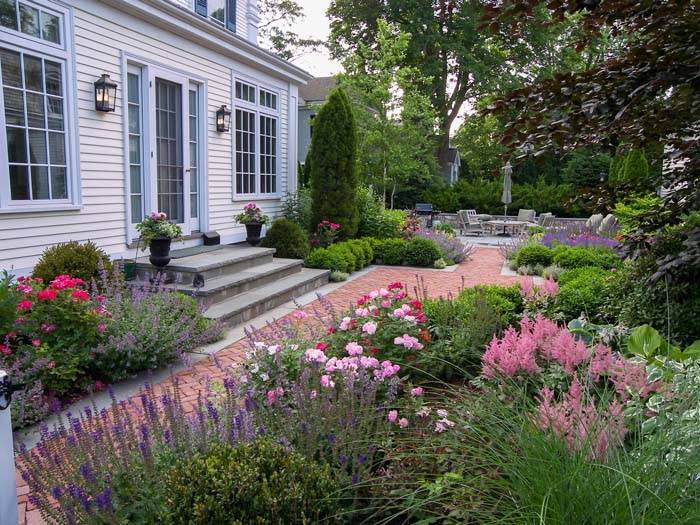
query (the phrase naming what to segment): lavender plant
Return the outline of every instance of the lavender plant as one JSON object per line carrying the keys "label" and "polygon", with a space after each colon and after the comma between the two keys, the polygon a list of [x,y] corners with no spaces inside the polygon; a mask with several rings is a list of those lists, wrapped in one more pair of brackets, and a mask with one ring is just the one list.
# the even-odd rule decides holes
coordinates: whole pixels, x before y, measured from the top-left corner
{"label": "lavender plant", "polygon": [[107,381],[120,381],[139,371],[156,368],[163,365],[203,344],[216,340],[220,336],[222,328],[220,323],[210,321],[203,317],[205,306],[189,296],[176,292],[164,285],[163,276],[159,275],[151,281],[137,282],[124,286],[118,276],[109,279],[104,275],[102,284],[104,303],[112,314],[106,328],[107,338],[95,348],[95,362]]}
{"label": "lavender plant", "polygon": [[557,231],[544,233],[541,241],[544,246],[551,247],[559,245],[590,248],[599,247],[614,249],[619,249],[619,244],[617,240],[599,235],[595,235],[584,232],[578,233],[567,231]]}
{"label": "lavender plant", "polygon": [[434,242],[443,253],[446,260],[450,260],[459,263],[471,256],[475,246],[468,244],[463,244],[457,236],[438,230],[420,229],[415,232],[414,236],[428,239]]}

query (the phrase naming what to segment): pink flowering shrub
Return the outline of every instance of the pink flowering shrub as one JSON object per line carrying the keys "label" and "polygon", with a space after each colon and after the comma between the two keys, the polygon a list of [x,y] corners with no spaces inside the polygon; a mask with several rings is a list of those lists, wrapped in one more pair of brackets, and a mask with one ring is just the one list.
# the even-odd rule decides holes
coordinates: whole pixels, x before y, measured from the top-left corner
{"label": "pink flowering shrub", "polygon": [[311,237],[310,241],[312,249],[322,248],[326,248],[334,243],[340,228],[339,224],[331,222],[327,220],[322,220],[317,226]]}
{"label": "pink flowering shrub", "polygon": [[348,312],[341,318],[334,321],[328,328],[325,342],[328,346],[327,355],[340,356],[348,344],[358,345],[364,354],[375,357],[380,360],[389,360],[400,365],[405,369],[414,362],[418,354],[430,340],[429,332],[424,328],[425,318],[420,301],[410,299],[402,283],[391,283],[384,287],[370,292],[358,300],[353,311]]}
{"label": "pink flowering shrub", "polygon": [[550,276],[539,285],[535,286],[530,278],[520,280],[520,294],[523,300],[524,308],[524,313],[532,317],[536,316],[538,312],[543,312],[548,313],[548,317],[555,317],[551,314],[556,304],[559,291],[559,287],[556,281]]}
{"label": "pink flowering shrub", "polygon": [[572,450],[586,450],[588,457],[603,458],[608,447],[619,445],[627,432],[621,414],[626,402],[645,398],[661,387],[661,382],[648,380],[644,363],[628,360],[601,343],[590,349],[563,326],[538,314],[534,319],[524,316],[519,328],[509,327],[500,338],[494,337],[483,355],[481,383],[496,388],[512,398],[522,392],[535,400],[537,406],[533,418],[539,428],[564,439]]}

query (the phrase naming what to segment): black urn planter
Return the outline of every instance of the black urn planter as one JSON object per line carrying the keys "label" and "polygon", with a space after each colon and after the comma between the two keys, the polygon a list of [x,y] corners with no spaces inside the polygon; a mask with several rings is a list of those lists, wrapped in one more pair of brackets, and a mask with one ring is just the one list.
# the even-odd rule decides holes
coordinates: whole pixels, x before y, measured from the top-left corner
{"label": "black urn planter", "polygon": [[150,241],[150,251],[149,260],[153,266],[160,268],[167,266],[171,259],[170,254],[170,249],[172,240],[170,237],[160,236],[155,236]]}
{"label": "black urn planter", "polygon": [[252,246],[256,246],[260,243],[261,239],[261,232],[263,223],[259,222],[251,222],[245,223],[247,238],[246,236],[246,241]]}

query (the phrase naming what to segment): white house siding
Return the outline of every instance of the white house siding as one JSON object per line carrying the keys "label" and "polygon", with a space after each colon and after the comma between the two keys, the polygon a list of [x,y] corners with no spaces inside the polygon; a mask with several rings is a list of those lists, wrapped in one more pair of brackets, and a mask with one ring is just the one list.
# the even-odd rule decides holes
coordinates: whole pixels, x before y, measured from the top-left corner
{"label": "white house siding", "polygon": [[[289,138],[287,113],[291,86],[288,82],[260,72],[206,47],[102,3],[90,0],[72,0],[73,10],[79,139],[80,179],[83,206],[75,211],[0,214],[0,269],[32,267],[45,247],[61,242],[92,240],[115,258],[128,253],[126,223],[126,197],[124,157],[124,114],[122,105],[125,83],[124,54],[141,58],[155,64],[175,69],[206,81],[207,98],[208,158],[208,220],[201,227],[220,232],[223,242],[236,242],[245,239],[244,229],[233,222],[232,215],[239,212],[246,201],[232,202],[232,133],[218,133],[215,128],[215,111],[222,103],[232,107],[232,79],[240,74],[278,90],[280,105],[280,144],[279,182],[282,194],[288,189],[286,177],[290,152],[287,146]],[[115,113],[95,112],[93,83],[103,73],[107,73],[118,85],[118,99]],[[265,212],[275,216],[281,209],[281,199],[258,200]],[[296,97],[296,86],[292,85],[291,94]]]}

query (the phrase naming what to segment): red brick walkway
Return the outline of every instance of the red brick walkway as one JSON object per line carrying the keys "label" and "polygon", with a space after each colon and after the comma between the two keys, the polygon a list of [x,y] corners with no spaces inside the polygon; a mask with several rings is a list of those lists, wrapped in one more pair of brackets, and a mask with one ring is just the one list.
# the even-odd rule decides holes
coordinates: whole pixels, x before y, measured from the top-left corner
{"label": "red brick walkway", "polygon": [[[525,278],[522,277],[508,277],[500,275],[503,259],[498,249],[480,248],[475,250],[471,259],[460,264],[454,272],[398,268],[394,267],[376,267],[360,277],[349,282],[325,296],[336,308],[343,309],[369,291],[385,286],[392,282],[401,282],[407,285],[410,294],[419,281],[430,297],[436,298],[458,293],[462,287],[468,287],[480,284],[497,284],[508,285]],[[194,405],[205,377],[215,379],[223,377],[224,373],[214,362],[213,358],[208,357],[195,364],[192,368],[176,374],[184,402]],[[29,489],[17,472],[19,519],[20,525],[45,524],[39,513],[27,500]],[[216,356],[222,368],[241,361],[244,357],[245,340],[241,340],[216,353]],[[172,379],[168,379],[158,385],[166,388],[172,385]],[[318,299],[304,308],[309,310],[318,305]]]}

